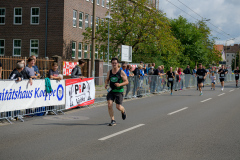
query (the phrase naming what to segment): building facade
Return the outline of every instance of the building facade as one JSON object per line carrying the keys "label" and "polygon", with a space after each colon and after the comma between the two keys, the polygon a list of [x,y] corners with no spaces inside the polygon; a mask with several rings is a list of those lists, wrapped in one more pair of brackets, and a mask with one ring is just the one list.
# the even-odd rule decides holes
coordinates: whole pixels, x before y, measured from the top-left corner
{"label": "building facade", "polygon": [[[87,27],[91,27],[93,20],[93,0],[31,0],[33,1],[25,0],[1,0],[0,11],[0,56],[16,56],[27,57],[33,55],[40,57],[51,57],[55,54],[64,58],[72,58],[76,59],[85,58],[90,58],[91,44],[87,44],[83,43],[83,33]],[[109,0],[96,0],[96,26],[101,21],[105,19],[107,11],[109,10]],[[149,3],[156,6],[157,0],[149,0]],[[96,50],[95,58],[102,58],[102,56],[98,55]]]}

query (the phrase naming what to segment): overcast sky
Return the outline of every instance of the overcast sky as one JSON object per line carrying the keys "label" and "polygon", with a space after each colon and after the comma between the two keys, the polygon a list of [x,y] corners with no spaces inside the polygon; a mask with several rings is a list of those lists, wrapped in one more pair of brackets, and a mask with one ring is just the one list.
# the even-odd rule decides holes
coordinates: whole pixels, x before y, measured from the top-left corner
{"label": "overcast sky", "polygon": [[[196,19],[201,20],[203,16],[203,18],[210,19],[210,21],[206,22],[208,26],[212,31],[212,36],[220,38],[216,40],[216,44],[228,44],[240,44],[240,0],[159,0],[159,9],[166,13],[168,18],[177,18],[181,15],[186,18],[190,22],[196,22]],[[229,39],[235,38],[233,41]],[[193,11],[189,10],[190,7]],[[195,11],[196,13],[192,12]]]}

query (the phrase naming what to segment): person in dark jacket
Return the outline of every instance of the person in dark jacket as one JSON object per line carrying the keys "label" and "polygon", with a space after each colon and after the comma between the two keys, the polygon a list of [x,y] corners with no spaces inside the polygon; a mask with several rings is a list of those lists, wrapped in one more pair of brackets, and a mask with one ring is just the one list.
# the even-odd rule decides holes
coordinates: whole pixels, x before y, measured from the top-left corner
{"label": "person in dark jacket", "polygon": [[191,72],[190,67],[188,64],[187,67],[183,72],[185,75],[185,87],[187,88],[188,87],[191,76]]}
{"label": "person in dark jacket", "polygon": [[84,78],[84,76],[82,74],[82,68],[85,64],[85,61],[83,60],[79,60],[79,65],[76,65],[73,69],[71,74],[71,78]]}
{"label": "person in dark jacket", "polygon": [[2,77],[2,65],[0,61],[0,80]]}
{"label": "person in dark jacket", "polygon": [[[22,73],[22,72],[24,68],[24,64],[20,63],[18,63],[17,62],[16,67],[11,73],[9,77],[9,79],[14,80],[17,82],[22,81],[24,78],[23,74]],[[30,85],[32,85],[32,79],[30,76],[29,81]]]}

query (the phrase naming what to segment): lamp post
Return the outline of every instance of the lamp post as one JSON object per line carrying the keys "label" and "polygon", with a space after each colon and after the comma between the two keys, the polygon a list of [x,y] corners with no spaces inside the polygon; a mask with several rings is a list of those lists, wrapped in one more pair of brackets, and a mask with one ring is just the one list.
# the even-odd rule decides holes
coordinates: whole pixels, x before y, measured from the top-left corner
{"label": "lamp post", "polygon": [[109,41],[110,29],[109,31],[110,25],[110,19],[112,19],[112,17],[110,15],[110,10],[109,13],[105,18],[108,19],[108,55],[107,60],[108,70],[109,72]]}

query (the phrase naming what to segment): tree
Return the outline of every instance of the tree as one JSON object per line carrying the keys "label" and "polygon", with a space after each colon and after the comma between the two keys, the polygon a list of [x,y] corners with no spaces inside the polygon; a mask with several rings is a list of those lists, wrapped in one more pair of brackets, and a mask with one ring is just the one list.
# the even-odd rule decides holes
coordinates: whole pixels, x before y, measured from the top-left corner
{"label": "tree", "polygon": [[[130,1],[128,0],[114,0],[111,5],[111,15],[112,19],[110,21],[110,47],[110,57],[119,56],[119,48],[123,45],[127,45],[132,46],[133,52],[133,61],[136,62],[142,61],[147,62],[154,62],[159,61],[166,65],[166,67],[179,65],[178,60],[181,50],[180,41],[175,38],[172,34],[169,21],[166,17],[164,13],[160,12],[153,8],[145,7],[149,4],[147,0]],[[96,43],[99,47],[98,52],[101,54],[105,55],[107,49],[108,27],[108,20],[99,24],[99,28],[96,32]],[[89,28],[83,33],[84,37],[84,41],[87,43],[91,43],[91,28]]]}

